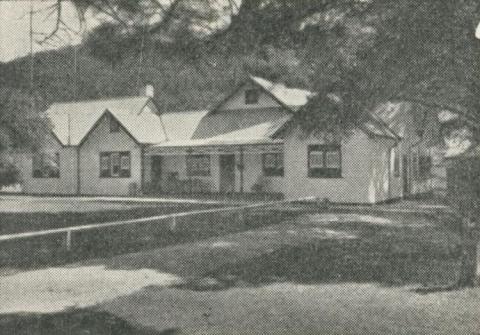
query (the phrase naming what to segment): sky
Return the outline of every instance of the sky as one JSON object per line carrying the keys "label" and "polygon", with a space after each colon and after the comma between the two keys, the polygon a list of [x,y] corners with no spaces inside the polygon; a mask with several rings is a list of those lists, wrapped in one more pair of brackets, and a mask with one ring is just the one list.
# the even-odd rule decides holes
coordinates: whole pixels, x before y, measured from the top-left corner
{"label": "sky", "polygon": [[[51,32],[55,25],[56,19],[56,14],[48,16],[48,8],[54,4],[56,0],[0,0],[0,62],[3,62],[27,55],[30,51],[29,22],[29,15],[31,3],[35,12],[33,22],[33,28],[36,33],[47,33]],[[72,33],[73,30],[78,32],[80,25],[74,6],[67,0],[62,1],[62,19],[71,29],[70,33],[60,33],[55,36],[61,36],[61,39],[49,40],[50,44],[46,44],[34,43],[34,52],[56,48],[71,44],[75,44],[79,43],[81,39],[78,33]],[[99,24],[104,19],[99,14],[94,15],[87,11],[85,30],[89,30]],[[230,15],[224,15],[215,23],[216,27],[223,26],[229,23]],[[227,0],[217,0],[215,3],[219,10],[226,5]],[[43,36],[36,34],[34,40],[41,41]],[[166,4],[171,5],[170,0],[156,0],[160,2],[164,1]],[[236,0],[237,8],[241,5],[241,0]]]}
{"label": "sky", "polygon": [[[4,62],[19,57],[27,55],[30,51],[29,34],[29,21],[30,1],[26,0],[0,0],[0,62]],[[55,19],[54,15],[48,18],[45,9],[54,2],[48,0],[32,0],[34,11],[41,11],[34,15],[33,26],[35,32],[39,32],[48,33],[54,27]],[[66,34],[62,34],[62,40],[54,41],[49,45],[34,43],[34,52],[60,47],[69,44],[79,43],[80,37],[74,33],[70,33],[71,37]],[[66,1],[63,5],[63,18],[74,30],[78,30],[79,24],[74,7]],[[41,40],[42,35],[36,35],[36,40]]]}

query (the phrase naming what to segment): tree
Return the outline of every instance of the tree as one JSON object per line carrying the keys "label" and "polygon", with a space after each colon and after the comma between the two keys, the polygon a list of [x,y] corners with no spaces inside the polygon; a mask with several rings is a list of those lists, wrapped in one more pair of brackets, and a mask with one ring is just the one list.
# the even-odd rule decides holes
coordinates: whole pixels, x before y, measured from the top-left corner
{"label": "tree", "polygon": [[[445,1],[431,0],[418,2],[414,0],[394,1],[385,0],[376,2],[357,18],[357,23],[371,38],[358,38],[345,53],[345,46],[352,42],[348,37],[344,39],[343,44],[332,51],[333,56],[321,59],[315,72],[317,97],[311,100],[304,111],[297,116],[304,130],[310,132],[318,128],[329,131],[346,131],[363,122],[365,116],[377,103],[392,100],[407,100],[463,112],[467,110],[467,116],[479,125],[480,41],[474,39],[474,33],[480,17],[480,10],[477,1]],[[477,218],[479,213],[473,209],[480,208],[480,196],[472,191],[468,208],[461,206],[460,214],[465,217],[459,230],[462,238],[462,264],[459,280],[455,287],[470,286],[474,284],[477,271],[478,237],[472,231],[478,228]],[[344,20],[343,32],[348,32],[348,25],[353,21]],[[477,174],[470,174],[470,184],[477,178]]]}
{"label": "tree", "polygon": [[[363,122],[369,110],[379,102],[390,100],[406,100],[468,113],[469,118],[478,119],[480,88],[480,42],[474,39],[474,33],[480,19],[478,0],[304,0],[299,7],[297,0],[223,0],[172,0],[168,1],[148,0],[73,0],[82,19],[89,10],[102,16],[108,24],[100,27],[90,41],[96,50],[105,50],[97,56],[116,60],[122,56],[123,44],[131,38],[135,41],[140,29],[146,28],[151,39],[164,49],[177,47],[179,52],[194,54],[197,64],[201,60],[209,64],[212,50],[222,50],[228,56],[241,53],[247,57],[247,69],[287,81],[301,72],[303,81],[314,91],[318,93],[296,117],[306,132],[322,129],[345,132]],[[267,54],[270,47],[277,51],[295,50],[299,65],[291,66]],[[52,33],[45,36],[46,40],[65,25],[62,19],[62,1],[58,0],[50,9],[56,16],[56,25]],[[117,43],[103,40],[98,32],[107,31]],[[469,241],[464,240],[464,251]]]}
{"label": "tree", "polygon": [[1,88],[0,93],[0,187],[13,184],[18,181],[18,175],[10,156],[11,150],[27,150],[34,147],[39,143],[39,139],[43,137],[48,126],[46,122],[40,118],[38,113],[33,113],[31,107],[33,101],[38,107],[40,104],[38,97],[33,100],[19,89],[15,89]]}

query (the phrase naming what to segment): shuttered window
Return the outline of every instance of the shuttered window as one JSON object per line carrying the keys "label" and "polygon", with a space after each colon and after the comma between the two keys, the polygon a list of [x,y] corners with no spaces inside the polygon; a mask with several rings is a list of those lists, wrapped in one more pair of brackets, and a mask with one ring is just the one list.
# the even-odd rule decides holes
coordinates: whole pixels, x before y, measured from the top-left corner
{"label": "shuttered window", "polygon": [[340,178],[342,174],[342,166],[341,149],[340,145],[309,145],[307,154],[308,156],[308,176],[311,178]]}
{"label": "shuttered window", "polygon": [[105,178],[129,178],[131,175],[131,159],[130,152],[101,152],[100,155],[100,177]]}

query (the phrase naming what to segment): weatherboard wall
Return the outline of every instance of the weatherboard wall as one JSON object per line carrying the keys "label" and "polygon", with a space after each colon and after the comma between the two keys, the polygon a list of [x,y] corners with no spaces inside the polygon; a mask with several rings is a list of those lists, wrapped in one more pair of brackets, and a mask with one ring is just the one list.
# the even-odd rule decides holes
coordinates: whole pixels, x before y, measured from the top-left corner
{"label": "weatherboard wall", "polygon": [[32,152],[25,152],[16,154],[16,165],[20,173],[22,188],[22,192],[30,194],[56,194],[69,195],[76,194],[77,188],[76,178],[77,164],[77,153],[75,147],[63,147],[51,136],[47,136],[43,142],[40,151],[54,154],[59,152],[60,158],[60,174],[59,178],[33,178],[33,156]]}
{"label": "weatherboard wall", "polygon": [[[97,125],[89,134],[80,148],[80,174],[81,194],[90,195],[130,195],[132,187],[140,191],[141,185],[142,168],[141,170],[142,159],[141,156],[142,152],[140,145],[136,143],[130,135],[121,127],[119,132],[111,133],[109,129],[109,118],[103,117]],[[129,178],[100,178],[100,152],[116,152],[118,151],[126,151],[130,152],[131,174]]]}
{"label": "weatherboard wall", "polygon": [[249,82],[244,85],[238,90],[221,106],[220,110],[227,110],[250,109],[257,108],[280,107],[279,103],[268,94],[262,91],[260,91],[258,102],[254,104],[245,104],[245,91],[249,89],[259,89],[259,87]]}
{"label": "weatherboard wall", "polygon": [[287,198],[315,197],[319,199],[327,199],[332,202],[345,203],[374,203],[384,201],[388,198],[389,181],[388,176],[388,159],[387,150],[389,146],[388,142],[382,143],[377,142],[360,130],[356,131],[342,142],[342,176],[338,178],[312,178],[308,176],[308,144],[323,144],[324,140],[311,136],[306,138],[297,130],[292,132],[286,137],[284,145],[285,167],[283,182],[283,192]]}

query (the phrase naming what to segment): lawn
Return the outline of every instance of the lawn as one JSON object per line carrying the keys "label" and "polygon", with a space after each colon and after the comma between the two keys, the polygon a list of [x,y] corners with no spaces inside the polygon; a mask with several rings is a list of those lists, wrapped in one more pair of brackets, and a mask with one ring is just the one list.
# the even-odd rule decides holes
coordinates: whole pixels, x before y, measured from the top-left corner
{"label": "lawn", "polygon": [[[458,274],[459,241],[454,222],[447,218],[429,214],[363,213],[323,213],[283,217],[257,224],[257,217],[250,222],[250,230],[225,231],[210,237],[204,236],[133,253],[92,260],[47,270],[11,271],[0,277],[0,294],[4,300],[1,308],[0,330],[20,329],[20,334],[41,334],[41,328],[51,334],[71,333],[120,334],[434,334],[480,334],[480,289],[419,294],[415,288],[451,284]],[[211,218],[205,222],[219,225],[218,220]]]}
{"label": "lawn", "polygon": [[[229,211],[214,213],[209,212],[176,218],[173,227],[171,218],[161,218],[130,225],[109,226],[73,232],[71,240],[72,249],[68,251],[65,244],[66,233],[63,232],[14,240],[0,241],[0,266],[37,267],[35,266],[64,264],[79,260],[110,256],[144,250],[206,238],[249,229],[253,227],[266,225],[281,221],[289,213],[283,212],[277,212],[261,209],[252,210],[241,220],[237,213]],[[71,227],[93,223],[105,223],[140,218],[147,218],[175,213],[198,211],[216,208],[220,205],[183,204],[166,204],[153,207],[140,206],[123,210],[110,210],[86,212],[64,212],[46,213],[42,212],[16,213],[10,213],[0,212],[0,234],[19,233],[65,227]]]}
{"label": "lawn", "polygon": [[68,211],[9,212],[5,211],[0,212],[0,235],[57,228],[76,226],[95,223],[110,222],[162,215],[183,212],[219,207],[219,205],[207,204],[165,203],[161,203],[153,205],[138,205],[134,206],[127,204],[114,204],[116,209],[110,209],[110,204],[104,204],[100,203],[88,211],[83,209]]}

